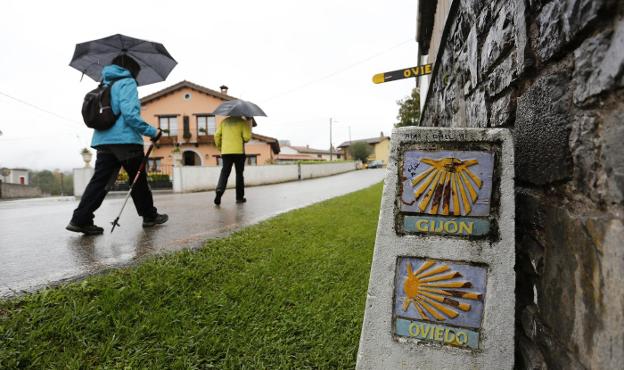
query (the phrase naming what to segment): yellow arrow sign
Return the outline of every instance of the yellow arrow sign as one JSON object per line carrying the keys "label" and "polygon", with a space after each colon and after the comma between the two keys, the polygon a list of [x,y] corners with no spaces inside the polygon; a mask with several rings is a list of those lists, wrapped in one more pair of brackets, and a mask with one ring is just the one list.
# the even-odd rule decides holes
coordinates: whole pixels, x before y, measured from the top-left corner
{"label": "yellow arrow sign", "polygon": [[430,74],[432,73],[432,64],[427,64],[393,71],[375,74],[372,79],[375,84],[377,84],[396,80],[420,76]]}

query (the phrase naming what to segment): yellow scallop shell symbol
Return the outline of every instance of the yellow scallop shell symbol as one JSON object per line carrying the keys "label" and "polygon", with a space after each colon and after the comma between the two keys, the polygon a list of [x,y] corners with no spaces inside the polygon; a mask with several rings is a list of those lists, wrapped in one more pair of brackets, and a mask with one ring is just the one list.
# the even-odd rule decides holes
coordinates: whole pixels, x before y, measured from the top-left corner
{"label": "yellow scallop shell symbol", "polygon": [[483,185],[483,181],[468,168],[479,163],[476,159],[461,160],[452,157],[437,159],[422,158],[420,162],[432,166],[411,180],[414,191],[415,199],[419,201],[418,206],[421,212],[432,214],[449,215],[452,208],[452,214],[456,216],[467,215],[472,211],[472,206],[478,198],[478,191]]}
{"label": "yellow scallop shell symbol", "polygon": [[482,301],[482,293],[458,290],[454,289],[471,288],[472,284],[468,281],[457,279],[462,277],[461,273],[452,270],[448,265],[427,259],[415,272],[411,263],[407,263],[407,277],[403,285],[405,296],[402,307],[404,312],[408,310],[411,303],[417,311],[422,319],[430,321],[432,316],[437,321],[444,321],[448,318],[453,319],[459,316],[460,311],[468,312],[471,308],[471,304],[460,302],[450,297],[458,297],[464,299]]}

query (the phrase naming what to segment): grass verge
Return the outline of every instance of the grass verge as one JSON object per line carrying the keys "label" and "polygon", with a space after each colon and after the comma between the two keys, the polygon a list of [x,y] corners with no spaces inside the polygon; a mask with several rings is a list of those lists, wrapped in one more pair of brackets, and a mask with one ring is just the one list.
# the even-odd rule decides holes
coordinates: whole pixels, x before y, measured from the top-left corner
{"label": "grass verge", "polygon": [[152,258],[139,265],[88,278],[83,281],[0,302],[0,368],[211,368],[254,369],[354,368],[379,209],[381,184],[357,192],[285,214],[221,239],[208,241],[204,248]]}

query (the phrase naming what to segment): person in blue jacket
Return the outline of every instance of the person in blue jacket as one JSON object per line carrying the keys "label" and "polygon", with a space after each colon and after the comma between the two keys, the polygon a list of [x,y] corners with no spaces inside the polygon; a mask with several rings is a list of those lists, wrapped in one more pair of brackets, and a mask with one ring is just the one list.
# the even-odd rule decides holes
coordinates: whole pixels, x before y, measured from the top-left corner
{"label": "person in blue jacket", "polygon": [[[97,154],[94,173],[82,196],[81,200],[66,228],[67,230],[91,235],[102,234],[104,229],[93,224],[94,212],[100,207],[110,187],[114,182],[121,167],[128,173],[130,182],[134,178],[142,162],[144,155],[144,145],[143,136],[148,136],[153,140],[160,136],[160,131],[146,123],[140,116],[141,105],[138,96],[137,84],[135,79],[140,71],[140,66],[135,60],[125,54],[121,54],[114,58],[111,64],[104,67],[102,71],[102,81],[106,84],[113,84],[110,91],[111,97],[111,108],[118,118],[113,127],[107,130],[95,130],[92,138],[91,147],[97,150]],[[159,214],[153,204],[153,197],[147,182],[147,177],[144,170],[139,177],[131,193],[132,198],[139,216],[143,216],[143,228],[165,223],[168,219],[167,214]]]}

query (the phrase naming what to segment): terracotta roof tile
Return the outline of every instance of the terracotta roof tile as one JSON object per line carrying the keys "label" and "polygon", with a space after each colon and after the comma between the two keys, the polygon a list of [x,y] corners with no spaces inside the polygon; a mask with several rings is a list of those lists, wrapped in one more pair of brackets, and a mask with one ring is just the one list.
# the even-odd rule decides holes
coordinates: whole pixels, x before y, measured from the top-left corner
{"label": "terracotta roof tile", "polygon": [[236,99],[236,98],[191,82],[185,80],[165,88],[161,90],[146,96],[140,99],[142,106],[152,101],[172,93],[183,88],[189,88],[209,95],[225,101]]}
{"label": "terracotta roof tile", "polygon": [[369,144],[376,144],[386,139],[390,139],[390,137],[386,136],[380,136],[372,138],[355,140],[350,141],[346,141],[342,143],[337,147],[340,148],[345,148],[351,145],[351,143],[361,142],[365,142]]}

